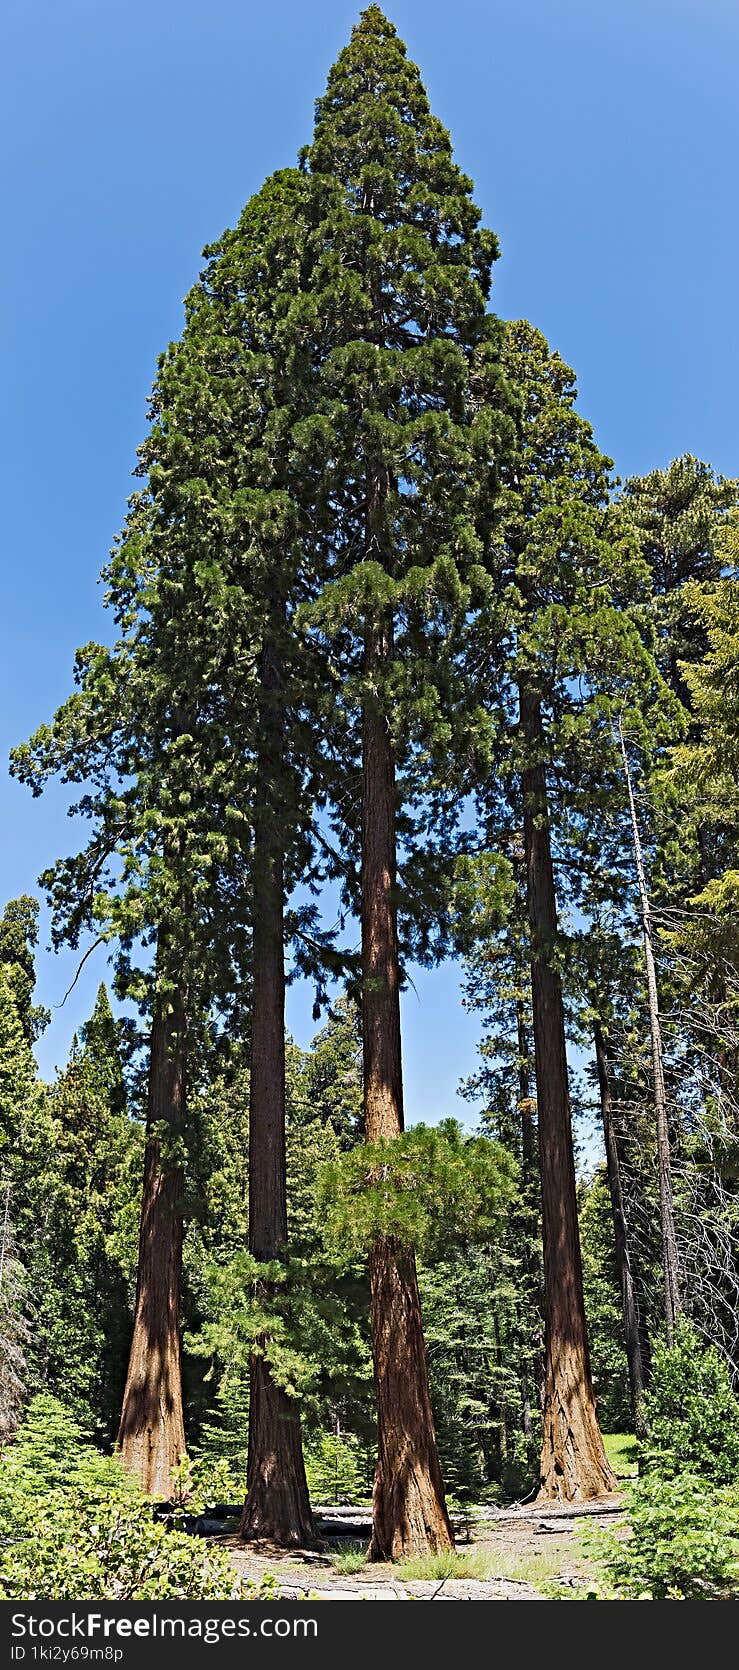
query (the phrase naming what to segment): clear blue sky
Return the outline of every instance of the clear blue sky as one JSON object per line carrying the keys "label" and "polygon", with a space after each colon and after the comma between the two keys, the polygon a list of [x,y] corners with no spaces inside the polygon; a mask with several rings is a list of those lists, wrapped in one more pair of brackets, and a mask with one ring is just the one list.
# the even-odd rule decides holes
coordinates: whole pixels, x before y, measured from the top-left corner
{"label": "clear blue sky", "polygon": [[[122,518],[157,354],[180,329],[182,299],[198,270],[201,247],[230,224],[269,170],[289,164],[311,132],[313,101],[360,8],[344,1],[130,0],[118,7],[91,0],[6,0],[1,95],[4,254],[0,274],[4,365],[0,758],[53,710],[68,692],[74,647],[107,631],[96,576]],[[473,177],[486,221],[502,239],[493,304],[506,317],[529,316],[577,370],[583,409],[621,474],[641,472],[689,449],[728,473],[739,473],[737,422],[739,378],[739,219],[737,215],[739,3],[730,0],[400,0],[386,7],[423,73],[436,112],[451,130],[458,158]],[[433,1118],[453,1110],[456,1083],[473,1066],[476,1025],[460,1013],[455,971],[420,974],[405,1003],[406,1086],[410,1116]],[[72,841],[60,792],[35,801],[0,768],[0,895],[34,890],[38,871]],[[98,951],[38,1048],[43,1071],[64,1060],[71,1033],[87,1014],[106,965]],[[75,969],[71,957],[40,956],[40,1000],[57,1005]],[[290,1018],[301,1043],[311,1035],[309,1009],[294,991]]]}

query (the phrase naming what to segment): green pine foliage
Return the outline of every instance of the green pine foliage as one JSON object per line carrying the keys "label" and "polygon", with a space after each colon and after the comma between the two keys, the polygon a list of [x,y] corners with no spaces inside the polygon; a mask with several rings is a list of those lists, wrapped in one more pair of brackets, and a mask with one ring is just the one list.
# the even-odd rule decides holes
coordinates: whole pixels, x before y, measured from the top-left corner
{"label": "green pine foliage", "polygon": [[380,1236],[392,1236],[427,1257],[459,1245],[494,1240],[515,1187],[516,1173],[513,1159],[504,1149],[487,1138],[467,1136],[455,1120],[447,1120],[435,1127],[415,1125],[395,1140],[356,1147],[334,1163],[324,1167],[321,1190],[327,1237],[337,1257],[349,1258],[370,1247]]}
{"label": "green pine foliage", "polygon": [[[691,901],[694,910],[677,930],[676,942],[694,953],[712,952],[712,960],[736,966],[739,907],[739,857],[736,846],[739,800],[737,792],[737,764],[739,760],[739,708],[737,704],[737,644],[739,640],[739,590],[735,579],[725,577],[712,586],[686,580],[681,592],[683,607],[690,607],[690,618],[704,635],[705,651],[700,661],[678,663],[693,713],[693,736],[675,751],[669,766],[669,783],[674,792],[678,784],[690,794],[691,828],[706,831],[711,844],[711,875],[704,868],[696,880],[702,883]],[[728,548],[716,555],[729,560]]]}
{"label": "green pine foliage", "polygon": [[194,1188],[185,1247],[186,1390],[190,1417],[191,1446],[199,1461],[205,1456],[225,1460],[241,1487],[248,1426],[248,1353],[268,1330],[271,1367],[277,1379],[301,1402],[301,1421],[310,1441],[334,1430],[337,1422],[359,1441],[366,1442],[373,1424],[366,1279],[362,1259],[337,1264],[327,1246],[319,1193],[324,1167],[340,1158],[343,1141],[358,1139],[359,1107],[356,1018],[352,1005],[341,1000],[308,1052],[287,1041],[287,1111],[289,1257],[271,1272],[274,1288],[268,1300],[257,1294],[258,1277],[264,1273],[247,1254],[248,1165],[248,1074],[236,1055],[192,1104],[197,1143],[193,1159]]}
{"label": "green pine foliage", "polygon": [[537,1478],[539,1435],[535,1397],[536,1376],[529,1342],[524,1333],[525,1320],[519,1259],[509,1254],[505,1240],[496,1248],[468,1245],[453,1255],[421,1263],[419,1274],[432,1394],[440,1455],[448,1494],[454,1504],[465,1507],[503,1496],[526,1496]]}
{"label": "green pine foliage", "polygon": [[654,625],[659,659],[666,678],[681,700],[689,706],[689,689],[682,664],[699,662],[706,648],[703,622],[695,609],[694,586],[713,586],[721,577],[726,562],[735,563],[739,483],[717,475],[709,464],[687,453],[673,460],[665,470],[654,470],[642,477],[629,478],[619,498],[619,512],[634,533],[650,574],[649,614]]}
{"label": "green pine foliage", "polygon": [[39,907],[36,899],[28,895],[23,895],[7,904],[0,920],[0,963],[7,978],[26,1039],[31,1044],[50,1019],[49,1012],[40,1006],[34,1005],[32,999],[35,982],[34,954],[38,943],[38,921]]}
{"label": "green pine foliage", "polygon": [[705,1347],[688,1321],[680,1319],[672,1346],[660,1340],[655,1348],[651,1379],[646,1401],[648,1436],[640,1451],[640,1467],[655,1471],[663,1478],[686,1472],[716,1486],[735,1484],[739,1473],[739,1399],[733,1389],[726,1361],[715,1345]]}
{"label": "green pine foliage", "polygon": [[355,1505],[367,1501],[371,1493],[371,1484],[374,1458],[371,1450],[362,1445],[356,1435],[339,1432],[319,1431],[310,1438],[305,1448],[305,1460],[309,1491],[314,1504]]}
{"label": "green pine foliage", "polygon": [[27,1390],[30,1329],[26,1310],[28,1277],[18,1253],[11,1214],[12,1192],[10,1183],[6,1182],[0,1197],[0,1448],[8,1441],[18,1426]]}
{"label": "green pine foliage", "polygon": [[[447,838],[460,814],[459,783],[469,779],[469,756],[484,748],[483,708],[470,706],[458,654],[460,629],[470,609],[478,609],[486,587],[482,559],[500,455],[510,431],[500,372],[500,328],[487,309],[497,242],[481,225],[470,181],[453,160],[450,137],[431,111],[421,77],[392,25],[373,4],[362,13],[316,107],[315,135],[301,156],[308,186],[324,205],[315,233],[326,253],[316,270],[323,359],[316,396],[325,415],[330,465],[326,478],[333,557],[319,596],[304,617],[341,672],[346,713],[354,733],[362,706],[369,701],[386,715],[396,761],[401,859],[400,932],[418,957],[436,955],[447,931],[438,888],[449,862],[434,836]],[[357,855],[357,802],[354,794],[334,797],[332,815],[344,854]],[[357,869],[342,870],[345,904],[357,906]],[[378,634],[386,646],[370,670],[365,650]]]}
{"label": "green pine foliage", "polygon": [[358,1008],[350,997],[342,997],[333,1005],[328,1022],[313,1040],[310,1051],[303,1059],[301,1077],[293,1092],[291,1102],[298,1116],[297,1096],[302,1093],[305,1120],[316,1118],[324,1125],[331,1125],[343,1147],[350,1146],[362,1132],[362,1048]]}
{"label": "green pine foliage", "polygon": [[[29,1030],[30,996],[33,986],[32,934],[24,942],[28,952],[24,955],[14,931],[12,964],[0,963],[0,1190],[2,1225],[7,1211],[9,1240],[4,1236],[7,1265],[3,1270],[2,1305],[4,1335],[9,1349],[2,1377],[8,1403],[7,1430],[13,1431],[25,1397],[45,1382],[46,1348],[42,1316],[45,1304],[57,1305],[59,1272],[54,1261],[52,1238],[59,1183],[57,1150],[59,1134],[46,1087],[38,1081]],[[11,904],[7,913],[14,929],[19,925]],[[13,977],[20,968],[23,980]],[[30,918],[24,912],[26,931]]]}
{"label": "green pine foliage", "polygon": [[128,1113],[118,1034],[105,985],[99,989],[93,1014],[73,1046],[71,1059],[50,1093],[50,1109],[57,1128],[55,1209],[46,1240],[53,1273],[51,1288],[38,1306],[38,1327],[44,1330],[45,1348],[44,1383],[63,1394],[69,1407],[88,1419],[91,1412],[102,1437],[113,1439],[118,1421],[129,1346],[135,1276],[138,1192],[142,1162],[141,1132]]}
{"label": "green pine foliage", "polygon": [[50,1507],[66,1493],[76,1492],[103,1500],[107,1494],[125,1495],[133,1492],[133,1487],[116,1457],[103,1455],[92,1443],[90,1433],[55,1396],[45,1391],[33,1397],[28,1406],[19,1435],[4,1450],[0,1459],[0,1508],[4,1536],[14,1539],[27,1534],[29,1521],[41,1500],[47,1501]]}

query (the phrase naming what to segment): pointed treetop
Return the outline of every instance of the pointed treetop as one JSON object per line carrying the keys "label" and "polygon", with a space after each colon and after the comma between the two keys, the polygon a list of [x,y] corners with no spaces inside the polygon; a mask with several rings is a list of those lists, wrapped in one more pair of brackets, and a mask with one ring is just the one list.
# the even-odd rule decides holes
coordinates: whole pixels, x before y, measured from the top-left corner
{"label": "pointed treetop", "polygon": [[[405,46],[378,6],[371,6],[364,12],[328,75],[325,94],[317,100],[313,142],[300,153],[303,169],[341,181],[352,209],[390,232],[404,226],[418,227],[438,258],[440,247],[475,238],[481,215],[472,200],[472,182],[454,162],[449,132],[432,112],[419,69],[407,55]],[[497,254],[496,241],[485,233],[480,275],[484,290],[488,289],[490,264]]]}
{"label": "pointed treetop", "polygon": [[125,1090],[121,1057],[119,1028],[112,1010],[105,981],[100,983],[91,1017],[81,1030],[81,1042],[83,1049],[83,1059],[92,1070],[112,1108],[116,1111],[123,1111],[125,1104]]}
{"label": "pointed treetop", "polygon": [[[353,26],[352,35],[363,34],[389,39],[397,36],[396,28],[389,20],[378,5],[372,4],[361,12],[358,23]],[[405,55],[405,48],[402,42],[398,42],[400,49]]]}

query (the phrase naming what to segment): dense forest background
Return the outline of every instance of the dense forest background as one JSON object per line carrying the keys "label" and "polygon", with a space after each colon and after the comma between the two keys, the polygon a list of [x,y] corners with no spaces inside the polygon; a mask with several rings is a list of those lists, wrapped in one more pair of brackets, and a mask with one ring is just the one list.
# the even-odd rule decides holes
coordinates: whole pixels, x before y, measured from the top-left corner
{"label": "dense forest background", "polygon": [[[63,1408],[101,1453],[113,1448],[149,1497],[187,1496],[204,1477],[222,1501],[245,1502],[240,1535],[296,1545],[316,1536],[310,1501],[374,1499],[373,1558],[452,1545],[451,1507],[515,1498],[598,1499],[616,1488],[601,1432],[654,1440],[653,1362],[703,1362],[732,1432],[739,1386],[739,1105],[737,1099],[739,911],[739,485],[691,455],[622,482],[577,407],[575,375],[532,323],[500,321],[489,309],[496,246],[393,26],[370,5],[332,71],[299,167],[274,174],[215,245],[187,301],[183,335],[161,357],[127,521],[103,573],[116,641],[79,650],[70,700],[13,755],[12,771],[38,795],[54,777],[73,786],[89,838],[42,875],[57,946],[109,947],[113,969],[54,1084],[40,1080],[32,1050],[50,1016],[34,1004],[38,906],[31,894],[7,902],[0,927],[0,1441],[12,1454],[28,1410]],[[413,968],[458,959],[465,1003],[482,1023],[478,1060],[458,1066],[480,1124],[404,1125],[399,995]],[[314,988],[316,1037],[304,1051],[285,1032],[285,970]]]}

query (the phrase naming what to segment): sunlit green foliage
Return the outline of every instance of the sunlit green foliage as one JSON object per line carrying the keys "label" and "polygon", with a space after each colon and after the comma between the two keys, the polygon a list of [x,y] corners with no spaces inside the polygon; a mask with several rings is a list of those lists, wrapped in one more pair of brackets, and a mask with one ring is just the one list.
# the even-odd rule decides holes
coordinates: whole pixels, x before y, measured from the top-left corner
{"label": "sunlit green foliage", "polygon": [[369,1247],[379,1236],[395,1236],[427,1258],[460,1245],[495,1240],[516,1183],[515,1163],[505,1149],[484,1137],[468,1137],[455,1120],[447,1120],[434,1127],[415,1125],[394,1141],[361,1146],[324,1168],[321,1195],[326,1217],[326,1234],[337,1256],[350,1257]]}

